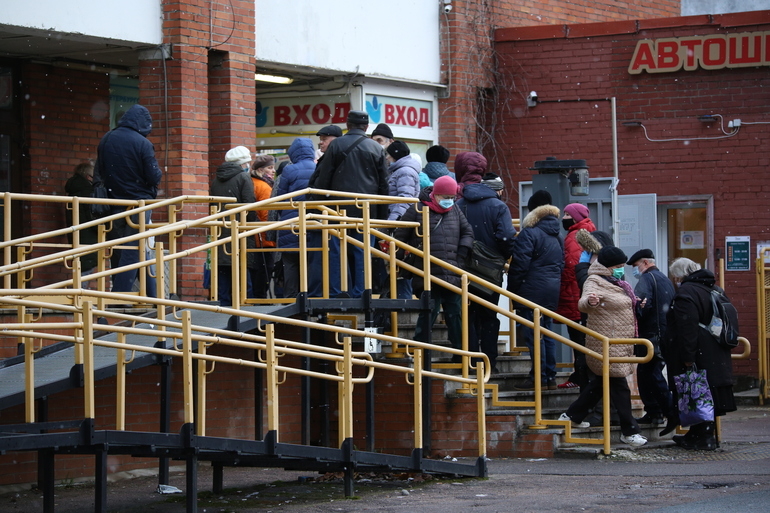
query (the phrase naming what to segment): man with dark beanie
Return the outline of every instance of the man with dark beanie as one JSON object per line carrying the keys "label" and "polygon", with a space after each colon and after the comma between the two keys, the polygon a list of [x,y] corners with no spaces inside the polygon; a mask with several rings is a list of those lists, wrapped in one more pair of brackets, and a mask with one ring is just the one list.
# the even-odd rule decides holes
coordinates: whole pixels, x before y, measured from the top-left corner
{"label": "man with dark beanie", "polygon": [[[563,255],[563,243],[560,237],[560,209],[549,204],[551,197],[547,191],[537,190],[528,203],[529,212],[521,224],[521,232],[515,240],[511,263],[509,267],[507,287],[509,291],[554,312],[558,305],[561,277],[564,262]],[[538,378],[542,381],[543,388],[556,389],[556,340],[543,334],[541,342],[541,374]],[[530,358],[534,360],[534,328],[522,325],[521,334],[525,344],[529,348]],[[516,304],[516,310],[518,315],[532,321],[534,317],[533,309],[522,304]],[[534,362],[528,380],[522,384],[514,387],[520,390],[530,390],[535,389]],[[543,328],[551,329],[553,319],[542,314],[540,324]]]}
{"label": "man with dark beanie", "polygon": [[392,131],[388,125],[384,123],[380,123],[373,131],[370,137],[379,144],[386,150],[394,141],[394,136]]}
{"label": "man with dark beanie", "polygon": [[432,186],[436,179],[442,176],[449,176],[455,179],[455,173],[449,171],[446,165],[450,157],[450,153],[448,149],[439,145],[429,147],[426,153],[426,157],[427,163],[420,175],[420,185],[421,189]]}

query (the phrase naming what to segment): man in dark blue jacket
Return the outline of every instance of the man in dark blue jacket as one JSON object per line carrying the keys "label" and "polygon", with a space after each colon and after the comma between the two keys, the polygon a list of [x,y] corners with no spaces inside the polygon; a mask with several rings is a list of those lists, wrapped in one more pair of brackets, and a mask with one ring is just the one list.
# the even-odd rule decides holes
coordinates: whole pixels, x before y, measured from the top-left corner
{"label": "man in dark blue jacket", "polygon": [[660,353],[660,343],[665,335],[667,323],[666,317],[675,294],[673,285],[667,276],[657,268],[652,250],[643,248],[632,255],[627,263],[634,267],[633,275],[639,279],[634,291],[639,300],[637,304],[638,336],[649,339],[653,344],[655,352],[652,359],[648,363],[639,364],[637,368],[637,378],[640,396],[646,412],[642,418],[636,420],[641,424],[662,425],[665,419],[674,418],[673,424],[669,423],[672,431],[678,423],[678,412],[673,409],[672,394],[663,375],[664,361]]}
{"label": "man in dark blue jacket", "polygon": [[[564,263],[563,242],[560,237],[560,212],[557,207],[550,205],[551,197],[547,191],[537,190],[528,202],[529,213],[521,223],[522,229],[515,241],[511,263],[509,267],[507,289],[512,292],[544,308],[555,311],[558,305],[562,271]],[[541,376],[543,388],[556,389],[556,341],[550,337],[543,335],[541,354]],[[534,329],[521,325],[521,335],[530,352],[530,358],[534,358]],[[535,312],[527,306],[519,305],[516,308],[519,315],[532,321]],[[515,388],[522,390],[534,390],[534,364],[529,379],[523,384]],[[552,319],[541,314],[541,327],[551,329]]]}
{"label": "man in dark blue jacket", "polygon": [[[473,229],[475,240],[480,241],[489,248],[496,250],[506,261],[512,254],[516,234],[509,208],[500,198],[504,185],[499,176],[491,172],[483,175],[481,184],[467,184],[463,190],[463,198],[457,202],[457,206],[465,215]],[[495,371],[500,322],[496,312],[475,302],[469,304],[469,331],[468,338],[470,351],[482,351],[489,357],[491,369]],[[466,159],[481,163],[486,170],[486,158],[472,151],[459,154],[455,164],[456,175],[460,175],[463,171]],[[499,293],[494,293],[484,298],[494,304],[499,302]]]}
{"label": "man in dark blue jacket", "polygon": [[[149,111],[143,106],[135,103],[118,122],[118,126],[103,136],[97,150],[97,172],[105,184],[110,198],[134,200],[155,199],[162,174],[155,157],[153,145],[147,138],[152,129],[152,121]],[[130,292],[137,277],[137,269],[113,275],[113,292]],[[113,268],[132,264],[139,261],[139,250],[115,250],[111,260]],[[129,226],[124,218],[113,223],[113,230],[108,234],[111,240],[135,234],[138,230]],[[156,296],[155,279],[147,276],[147,296]],[[150,223],[150,212],[145,213],[146,222]],[[113,213],[121,211],[122,207],[114,207]],[[133,222],[138,222],[137,215],[131,217]],[[138,241],[125,244],[137,246]]]}

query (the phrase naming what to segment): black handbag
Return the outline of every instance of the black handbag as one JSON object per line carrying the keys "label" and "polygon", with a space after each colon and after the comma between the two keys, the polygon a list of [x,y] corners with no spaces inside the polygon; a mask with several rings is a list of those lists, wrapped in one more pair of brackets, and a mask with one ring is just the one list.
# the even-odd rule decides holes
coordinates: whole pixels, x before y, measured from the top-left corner
{"label": "black handbag", "polygon": [[[504,268],[506,261],[497,251],[491,248],[480,241],[476,240],[473,244],[472,252],[463,266],[464,270],[497,286],[501,286],[503,280]],[[475,282],[471,281],[469,284],[469,291],[474,294],[484,297],[491,297],[495,292],[491,289]]]}
{"label": "black handbag", "polygon": [[[90,205],[90,208],[92,219],[98,219],[107,216],[111,213],[111,205],[104,203],[95,203]],[[108,199],[107,189],[103,182],[99,178],[97,182],[97,176],[95,173],[93,187],[92,198],[104,199]]]}

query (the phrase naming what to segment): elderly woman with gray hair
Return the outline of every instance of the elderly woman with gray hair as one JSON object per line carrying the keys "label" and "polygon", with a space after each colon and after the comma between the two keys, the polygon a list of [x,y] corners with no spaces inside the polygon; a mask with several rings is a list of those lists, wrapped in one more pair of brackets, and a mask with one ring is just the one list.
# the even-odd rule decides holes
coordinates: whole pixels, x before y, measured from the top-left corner
{"label": "elderly woman with gray hair", "polygon": [[[737,409],[733,393],[733,377],[730,350],[721,346],[707,330],[702,327],[709,323],[713,312],[710,294],[713,289],[721,290],[715,284],[714,274],[688,258],[679,258],[670,265],[670,275],[677,287],[677,291],[667,315],[667,332],[662,350],[667,366],[670,385],[673,389],[674,376],[682,374],[694,366],[701,370],[705,369],[714,404],[714,414],[719,417]],[[682,436],[673,436],[676,444],[690,450],[715,450],[719,445],[715,431],[715,421],[710,421],[692,425],[687,434]]]}

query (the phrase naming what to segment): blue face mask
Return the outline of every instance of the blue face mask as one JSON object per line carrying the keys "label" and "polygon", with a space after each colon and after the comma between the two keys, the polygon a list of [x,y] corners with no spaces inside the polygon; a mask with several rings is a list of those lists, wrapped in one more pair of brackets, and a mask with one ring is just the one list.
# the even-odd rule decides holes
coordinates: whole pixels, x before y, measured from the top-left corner
{"label": "blue face mask", "polygon": [[438,202],[439,206],[445,209],[447,209],[451,208],[454,204],[454,200],[452,199],[443,199]]}
{"label": "blue face mask", "polygon": [[623,279],[624,275],[624,268],[616,268],[612,270],[613,277],[617,279]]}
{"label": "blue face mask", "polygon": [[638,279],[641,275],[641,272],[640,272],[638,267],[634,267],[632,273],[634,277]]}

